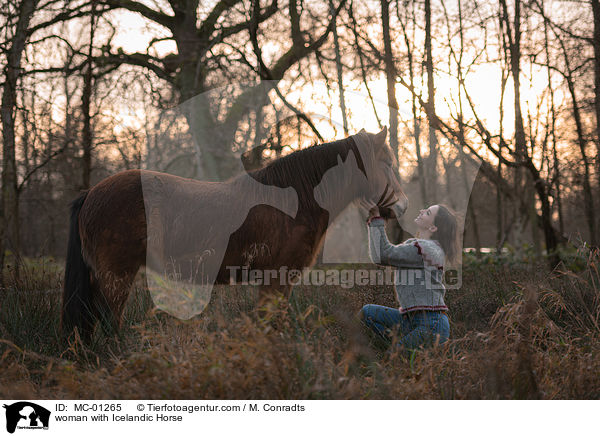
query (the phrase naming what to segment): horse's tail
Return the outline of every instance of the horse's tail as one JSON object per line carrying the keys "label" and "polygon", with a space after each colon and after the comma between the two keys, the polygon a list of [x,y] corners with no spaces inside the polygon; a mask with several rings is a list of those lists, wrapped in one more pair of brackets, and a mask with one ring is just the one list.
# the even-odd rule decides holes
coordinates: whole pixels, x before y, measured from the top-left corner
{"label": "horse's tail", "polygon": [[65,272],[61,325],[63,333],[68,336],[76,326],[82,335],[89,335],[93,327],[92,302],[90,276],[90,269],[82,256],[82,245],[79,230],[79,213],[87,196],[86,191],[71,203],[70,225]]}

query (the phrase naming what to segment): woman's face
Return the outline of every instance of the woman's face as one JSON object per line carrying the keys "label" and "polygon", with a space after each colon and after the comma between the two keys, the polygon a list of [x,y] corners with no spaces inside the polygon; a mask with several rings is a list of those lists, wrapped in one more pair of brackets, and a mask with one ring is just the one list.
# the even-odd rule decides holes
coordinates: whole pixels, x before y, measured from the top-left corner
{"label": "woman's face", "polygon": [[419,214],[414,220],[419,230],[426,231],[434,232],[438,229],[434,224],[436,215],[437,215],[439,209],[439,205],[433,205],[426,209],[422,209]]}

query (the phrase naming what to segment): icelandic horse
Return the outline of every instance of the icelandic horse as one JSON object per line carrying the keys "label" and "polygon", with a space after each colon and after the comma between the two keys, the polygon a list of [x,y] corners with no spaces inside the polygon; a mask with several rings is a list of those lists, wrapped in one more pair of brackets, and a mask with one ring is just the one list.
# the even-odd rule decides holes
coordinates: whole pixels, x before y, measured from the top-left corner
{"label": "icelandic horse", "polygon": [[[299,270],[313,265],[322,246],[329,223],[351,203],[365,198],[386,206],[381,215],[400,217],[406,210],[409,201],[401,189],[398,163],[386,141],[387,127],[380,132],[374,135],[363,130],[342,140],[312,146],[286,155],[261,168],[222,182],[199,181],[146,170],[127,170],[106,178],[72,202],[65,274],[61,323],[63,332],[68,335],[77,327],[83,338],[89,338],[98,319],[117,329],[121,326],[123,310],[137,272],[143,266],[161,269],[175,250],[179,255],[192,257],[206,248],[207,237],[218,238],[223,248],[213,260],[214,274],[210,278],[216,284],[230,283],[230,266],[244,266],[252,269],[277,270],[281,267]],[[259,287],[261,297],[278,291],[289,297],[291,285],[274,283]],[[229,220],[235,211],[242,211],[239,219]],[[281,199],[271,202],[272,194]],[[248,258],[247,253],[253,250],[255,255]],[[256,251],[258,245],[268,249]],[[154,254],[150,256],[150,243]]]}

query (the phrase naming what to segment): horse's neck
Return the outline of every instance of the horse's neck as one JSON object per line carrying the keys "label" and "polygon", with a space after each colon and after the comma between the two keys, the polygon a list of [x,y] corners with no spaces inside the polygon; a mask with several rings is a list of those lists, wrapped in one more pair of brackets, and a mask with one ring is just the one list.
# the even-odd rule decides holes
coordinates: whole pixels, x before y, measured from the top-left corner
{"label": "horse's neck", "polygon": [[[332,185],[328,186],[329,190],[327,194],[328,200],[324,202],[325,203],[320,205],[329,212],[330,222],[334,220],[355,200],[356,200],[358,196],[357,192],[351,184],[342,184],[338,185]],[[315,189],[315,199],[317,199],[317,189]]]}
{"label": "horse's neck", "polygon": [[319,184],[314,188],[314,196],[315,200],[321,207],[329,212],[331,222],[351,203],[358,198],[363,190],[366,183],[366,176],[358,166],[356,158],[353,151],[349,150],[345,160],[338,159],[338,162],[324,173]]}
{"label": "horse's neck", "polygon": [[289,166],[283,180],[279,180],[286,188],[278,188],[272,185],[273,179],[268,184],[264,183],[265,173],[259,173],[258,180],[248,174],[238,177],[232,181],[239,196],[243,198],[244,203],[257,204],[265,203],[280,209],[291,215],[289,211],[295,208],[316,217],[321,214],[313,209],[316,202],[321,209],[325,209],[329,213],[330,221],[334,219],[354,200],[359,196],[359,192],[366,182],[366,177],[359,167],[364,165],[362,159],[356,156],[351,142],[347,141],[342,143],[328,145],[321,149],[315,150],[308,156],[302,156],[303,160]]}
{"label": "horse's neck", "polygon": [[282,188],[275,186],[267,185],[257,181],[248,174],[244,174],[233,181],[229,182],[229,189],[235,190],[235,196],[238,200],[238,210],[243,211],[244,214],[251,208],[257,205],[264,204],[271,206],[278,209],[291,216],[295,216],[298,209],[298,195],[292,187]]}

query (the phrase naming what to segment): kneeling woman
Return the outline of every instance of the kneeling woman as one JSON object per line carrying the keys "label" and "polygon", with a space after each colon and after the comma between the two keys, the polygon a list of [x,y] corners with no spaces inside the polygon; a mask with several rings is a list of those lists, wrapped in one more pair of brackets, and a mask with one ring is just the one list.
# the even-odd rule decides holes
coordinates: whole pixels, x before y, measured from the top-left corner
{"label": "kneeling woman", "polygon": [[398,345],[408,350],[444,342],[449,339],[450,329],[447,313],[448,309],[444,301],[445,289],[443,283],[444,265],[446,261],[452,262],[459,253],[457,235],[457,219],[455,213],[443,205],[434,205],[421,211],[415,221],[417,228],[417,238],[412,238],[399,245],[391,245],[385,232],[384,219],[380,217],[378,207],[372,204],[365,204],[368,211],[369,255],[374,263],[398,268],[395,285],[398,301],[400,305],[399,309],[371,304],[363,306],[359,315],[365,324],[383,338],[389,341],[391,332],[397,331],[399,340]]}

